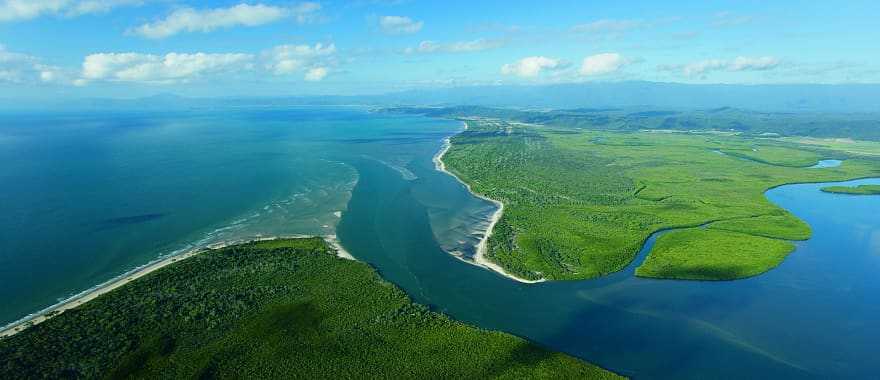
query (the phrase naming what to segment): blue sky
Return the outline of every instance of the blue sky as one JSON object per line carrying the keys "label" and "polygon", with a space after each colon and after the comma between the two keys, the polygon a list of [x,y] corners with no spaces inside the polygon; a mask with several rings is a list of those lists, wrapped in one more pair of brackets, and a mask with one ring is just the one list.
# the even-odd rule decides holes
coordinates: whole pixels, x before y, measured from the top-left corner
{"label": "blue sky", "polygon": [[870,1],[827,2],[763,1],[616,2],[556,1],[327,1],[305,2],[275,1],[67,0],[0,0],[0,97],[137,96],[168,92],[192,96],[350,94],[379,93],[404,89],[491,84],[527,84],[635,80],[694,83],[880,83],[880,22],[880,6]]}

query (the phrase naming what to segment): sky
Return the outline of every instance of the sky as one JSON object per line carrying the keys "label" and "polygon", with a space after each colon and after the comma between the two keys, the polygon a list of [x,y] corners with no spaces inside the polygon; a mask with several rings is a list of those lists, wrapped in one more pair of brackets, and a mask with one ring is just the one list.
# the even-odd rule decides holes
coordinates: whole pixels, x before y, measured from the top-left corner
{"label": "sky", "polygon": [[129,97],[166,93],[190,96],[271,96],[376,94],[411,89],[506,84],[538,84],[644,80],[665,82],[755,84],[790,83],[880,83],[880,7],[873,1],[475,1],[360,0],[330,1],[0,0],[0,98]]}

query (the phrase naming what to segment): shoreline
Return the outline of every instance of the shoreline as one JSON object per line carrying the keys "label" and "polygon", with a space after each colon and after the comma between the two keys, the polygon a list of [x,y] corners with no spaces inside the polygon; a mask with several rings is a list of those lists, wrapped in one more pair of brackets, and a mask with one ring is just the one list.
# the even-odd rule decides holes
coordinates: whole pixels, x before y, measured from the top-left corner
{"label": "shoreline", "polygon": [[[282,236],[259,236],[249,239],[242,239],[220,242],[189,250],[179,254],[175,254],[149,262],[128,271],[121,275],[71,296],[53,305],[23,317],[0,328],[0,339],[5,339],[66,311],[77,307],[164,267],[179,261],[184,260],[202,253],[241,244],[282,239],[292,239],[317,237],[314,235],[286,235]],[[336,256],[343,259],[356,260],[341,244],[335,235],[321,236],[336,252]]]}
{"label": "shoreline", "polygon": [[[470,185],[461,180],[457,175],[447,170],[445,163],[441,160],[451,147],[451,138],[447,137],[444,141],[443,146],[434,157],[433,161],[437,170],[453,177],[460,183],[474,196],[492,203],[496,205],[497,207],[490,220],[486,230],[477,246],[477,249],[472,261],[468,260],[456,255],[451,255],[467,263],[484,268],[497,273],[512,280],[523,283],[530,284],[545,282],[547,279],[530,280],[519,277],[504,270],[504,268],[485,257],[486,252],[488,249],[488,240],[491,236],[495,226],[502,217],[505,205],[501,202],[477,193],[472,190]],[[466,121],[462,121],[465,130],[469,129]]]}

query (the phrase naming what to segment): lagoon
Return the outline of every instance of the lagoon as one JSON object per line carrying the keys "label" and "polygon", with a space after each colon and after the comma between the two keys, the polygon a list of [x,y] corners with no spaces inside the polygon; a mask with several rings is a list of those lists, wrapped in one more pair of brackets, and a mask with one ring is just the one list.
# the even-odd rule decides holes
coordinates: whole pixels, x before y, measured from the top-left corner
{"label": "lagoon", "polygon": [[822,160],[818,161],[815,165],[808,167],[811,168],[828,168],[841,166],[842,162],[841,160],[831,159],[825,159],[827,160]]}

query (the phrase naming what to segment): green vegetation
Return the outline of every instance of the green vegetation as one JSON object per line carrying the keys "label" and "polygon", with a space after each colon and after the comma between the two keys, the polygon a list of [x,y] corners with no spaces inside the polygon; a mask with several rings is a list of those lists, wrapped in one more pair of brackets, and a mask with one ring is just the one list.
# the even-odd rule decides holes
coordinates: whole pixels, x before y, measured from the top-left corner
{"label": "green vegetation", "polygon": [[[741,232],[726,238],[751,242],[755,236],[797,240],[809,238],[809,226],[765,199],[765,190],[787,183],[835,181],[868,176],[880,176],[880,159],[786,139],[728,131],[713,131],[697,123],[688,130],[637,130],[619,123],[601,122],[590,124],[581,119],[567,126],[558,117],[562,111],[542,112],[488,110],[488,116],[461,117],[468,122],[469,129],[451,139],[452,146],[444,158],[447,167],[479,193],[505,203],[505,212],[488,243],[487,257],[514,274],[527,279],[582,279],[600,276],[623,269],[633,259],[647,237],[657,230],[698,226],[713,222],[709,230]],[[820,159],[844,159],[842,166],[818,169],[806,168]],[[459,108],[426,110],[433,116],[455,116],[464,111]],[[550,120],[550,125],[529,124],[493,118],[504,115],[527,121]],[[668,277],[680,277],[667,270]]]}
{"label": "green vegetation", "polygon": [[782,147],[765,146],[760,149],[754,148],[749,149],[727,150],[718,150],[725,154],[762,163],[773,165],[797,167],[808,167],[814,165],[821,159],[821,155],[812,151]]}
{"label": "green vegetation", "polygon": [[397,288],[379,278],[366,264],[337,258],[321,239],[309,238],[252,243],[210,251],[173,264],[0,342],[0,378],[275,378],[522,378],[618,378],[613,374],[563,354],[553,353],[509,334],[475,329],[413,303]]}
{"label": "green vegetation", "polygon": [[739,232],[757,236],[788,240],[805,240],[809,239],[811,232],[809,225],[786,212],[776,215],[764,215],[751,218],[733,219],[725,220],[709,224],[708,228],[735,232]]}
{"label": "green vegetation", "polygon": [[636,271],[636,275],[642,277],[667,278],[695,280],[729,280],[755,276],[773,268],[780,264],[785,257],[794,250],[794,245],[787,241],[727,231],[695,228],[667,232],[659,237],[649,257]]}
{"label": "green vegetation", "polygon": [[848,194],[857,195],[876,195],[880,194],[880,185],[860,185],[855,187],[843,186],[833,186],[825,187],[821,188],[821,191],[832,193]]}
{"label": "green vegetation", "polygon": [[[662,130],[683,132],[704,131],[724,131],[754,137],[782,136],[795,139],[805,137],[829,141],[834,140],[867,140],[856,145],[876,145],[880,138],[880,115],[873,113],[800,113],[762,112],[726,107],[702,110],[664,110],[633,108],[587,108],[541,111],[541,112],[473,106],[459,106],[444,108],[399,107],[390,110],[394,112],[413,113],[441,117],[463,117],[478,116],[527,123],[545,125],[551,127],[597,129],[616,131]],[[866,149],[878,154],[877,150]]]}
{"label": "green vegetation", "polygon": [[802,137],[787,137],[780,140],[793,142],[799,144],[809,145],[830,150],[840,151],[850,155],[876,157],[880,157],[880,142],[876,141],[866,141],[854,140],[850,138],[824,138]]}

